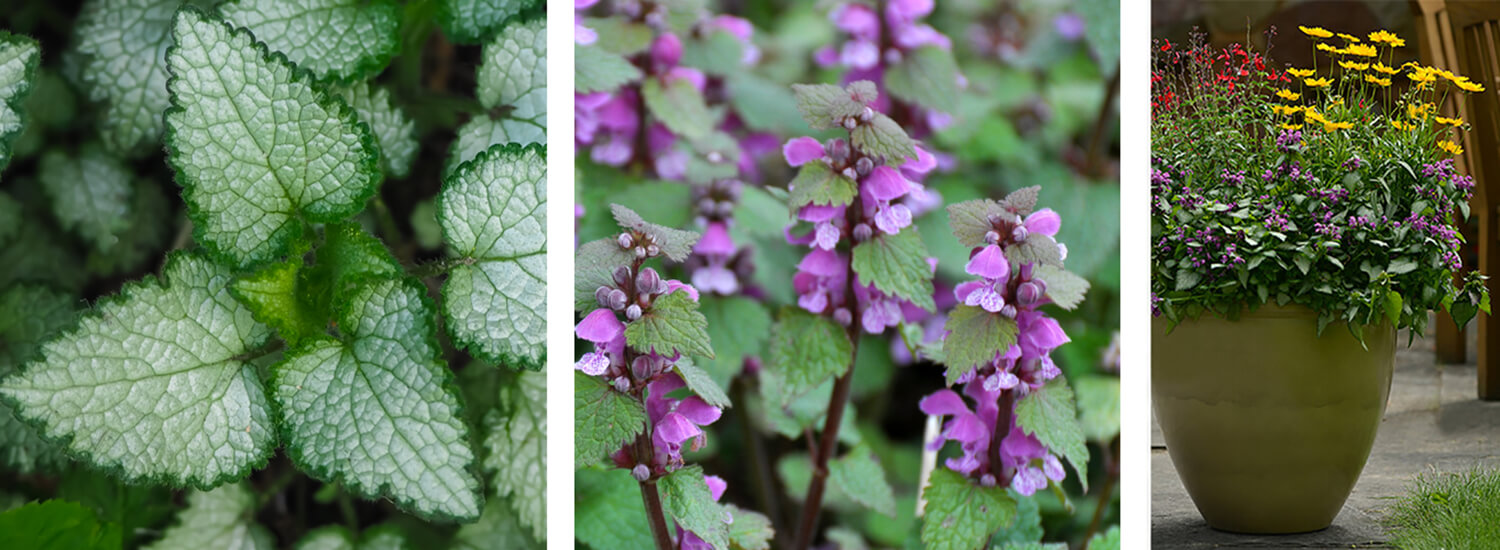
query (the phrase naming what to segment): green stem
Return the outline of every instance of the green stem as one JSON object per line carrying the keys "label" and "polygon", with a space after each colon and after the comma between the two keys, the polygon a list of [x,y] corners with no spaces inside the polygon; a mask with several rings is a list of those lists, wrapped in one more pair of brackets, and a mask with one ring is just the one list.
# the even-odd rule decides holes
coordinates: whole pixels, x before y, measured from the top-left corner
{"label": "green stem", "polygon": [[357,533],[359,529],[358,517],[351,496],[340,487],[340,491],[338,499],[339,507],[345,523],[351,532]]}
{"label": "green stem", "polygon": [[390,209],[381,196],[378,194],[372,199],[371,203],[381,235],[387,243],[399,243],[404,241],[404,237],[399,228]]}

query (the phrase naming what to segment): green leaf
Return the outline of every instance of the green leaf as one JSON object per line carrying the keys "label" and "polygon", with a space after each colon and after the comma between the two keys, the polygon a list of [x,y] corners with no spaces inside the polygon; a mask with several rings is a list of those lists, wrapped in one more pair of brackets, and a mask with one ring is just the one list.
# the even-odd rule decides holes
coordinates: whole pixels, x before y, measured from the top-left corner
{"label": "green leaf", "polygon": [[732,520],[729,526],[729,538],[730,548],[736,550],[769,550],[771,541],[774,537],[774,530],[769,518],[762,514],[752,511],[741,509],[731,504],[723,505],[724,510],[731,516]]}
{"label": "green leaf", "polygon": [[1087,280],[1073,273],[1052,265],[1041,265],[1035,268],[1034,278],[1044,281],[1046,285],[1045,296],[1058,306],[1065,310],[1073,310],[1080,304],[1091,285]]}
{"label": "green leaf", "polygon": [[256,504],[256,495],[242,483],[232,483],[208,492],[196,491],[188,494],[188,508],[179,514],[177,524],[166,530],[162,539],[145,548],[149,550],[200,550],[209,548],[262,549],[270,550],[276,547],[275,539],[269,531],[255,522]]}
{"label": "green leaf", "polygon": [[134,156],[157,149],[164,128],[162,114],[170,106],[167,87],[168,73],[164,51],[170,44],[173,15],[184,2],[180,0],[133,0],[115,1],[95,0],[84,3],[73,34],[80,63],[77,80],[83,93],[103,107],[100,116],[100,137],[112,153]]}
{"label": "green leaf", "polygon": [[365,531],[359,540],[344,526],[331,525],[315,529],[307,533],[295,546],[295,550],[401,550],[409,547],[403,535],[396,529],[389,526],[380,526]]}
{"label": "green leaf", "polygon": [[77,502],[92,510],[102,523],[120,525],[120,540],[126,547],[138,548],[141,542],[158,538],[162,529],[178,514],[178,507],[174,502],[173,491],[164,486],[128,484],[101,471],[81,466],[64,472],[57,484],[56,498]]}
{"label": "green leaf", "polygon": [[577,93],[611,92],[623,85],[642,78],[642,72],[621,55],[609,52],[598,46],[575,46],[575,89]]}
{"label": "green leaf", "polygon": [[830,480],[857,502],[875,511],[890,517],[896,517],[896,504],[893,489],[886,479],[885,473],[873,451],[868,445],[859,445],[844,456],[829,463]]}
{"label": "green leaf", "polygon": [[683,290],[657,297],[641,318],[629,323],[625,330],[626,342],[631,348],[645,352],[653,351],[667,357],[672,357],[678,353],[711,359],[715,356],[706,330],[707,324],[706,318],[699,312],[697,302]]}
{"label": "green leaf", "polygon": [[1117,71],[1120,57],[1120,40],[1121,6],[1117,0],[1080,0],[1073,5],[1084,20],[1085,38],[1094,51],[1098,62],[1100,73],[1106,76]]}
{"label": "green leaf", "polygon": [[1386,294],[1385,307],[1385,312],[1390,321],[1394,325],[1399,325],[1403,306],[1403,298],[1401,294],[1394,290],[1388,290]]}
{"label": "green leaf", "polygon": [[853,249],[851,266],[859,278],[859,282],[872,284],[879,290],[888,295],[905,299],[928,311],[933,311],[935,307],[933,298],[932,269],[926,260],[929,256],[917,229],[910,227],[894,235],[879,233],[873,238],[857,245]]}
{"label": "green leaf", "polygon": [[20,222],[17,232],[10,243],[0,246],[0,264],[6,267],[0,270],[0,288],[5,288],[19,282],[32,282],[55,288],[74,291],[82,289],[87,275],[78,255],[56,245],[67,237],[58,233],[38,214],[28,213]]}
{"label": "green leaf", "polygon": [[[41,346],[57,332],[70,326],[76,318],[75,308],[76,300],[65,294],[40,286],[22,284],[13,286],[0,293],[0,343],[0,378],[10,375],[22,364],[37,355]],[[59,446],[42,438],[37,429],[21,420],[9,405],[0,401],[0,465],[21,474],[45,471],[55,471],[69,462]]]}
{"label": "green leaf", "polygon": [[1000,203],[1001,207],[1006,211],[1013,213],[1022,218],[1032,213],[1038,203],[1042,186],[1030,186],[1010,192]]}
{"label": "green leaf", "polygon": [[721,388],[728,388],[732,379],[740,374],[746,357],[760,354],[771,329],[772,321],[770,314],[759,302],[744,296],[728,296],[724,297],[703,295],[700,300],[699,310],[706,317],[708,337],[714,345],[715,357],[710,360],[702,360],[698,363]]}
{"label": "green leaf", "polygon": [[0,190],[0,244],[9,245],[11,239],[19,233],[22,223],[22,215],[23,205],[8,193]]}
{"label": "green leaf", "polygon": [[691,465],[677,470],[656,481],[661,494],[663,511],[670,520],[675,520],[681,528],[692,532],[716,550],[728,549],[729,543],[729,527],[726,523],[725,512],[713,499],[701,466]]}
{"label": "green leaf", "polygon": [[923,492],[925,503],[925,514],[921,535],[923,546],[929,550],[972,550],[981,547],[990,534],[1013,523],[1016,513],[1016,501],[1001,487],[981,487],[956,472],[941,467],[932,471],[930,483]]}
{"label": "green leaf", "polygon": [[986,245],[985,235],[994,228],[990,221],[991,217],[1004,214],[1004,210],[1001,204],[991,199],[976,199],[948,205],[949,223],[956,238],[964,248],[978,248]]}
{"label": "green leaf", "polygon": [[526,529],[517,519],[509,507],[496,500],[491,500],[486,506],[483,514],[478,521],[464,525],[454,534],[451,549],[489,550],[494,549],[541,550],[547,546],[543,543],[539,543],[529,535]]}
{"label": "green leaf", "polygon": [[1080,424],[1087,439],[1107,445],[1120,431],[1120,382],[1118,378],[1107,376],[1086,376],[1076,381],[1077,403],[1080,413]]}
{"label": "green leaf", "polygon": [[[1033,435],[1048,448],[1063,455],[1073,466],[1076,472],[1085,473],[1089,455],[1082,426],[1079,422],[1074,401],[1074,395],[1065,378],[1060,376],[1048,382],[1044,387],[1021,398],[1016,406],[1016,423],[1026,433]],[[1079,474],[1078,479],[1087,491],[1087,477]]]}
{"label": "green leaf", "polygon": [[100,468],[117,469],[125,480],[164,480],[174,484],[209,488],[243,476],[253,467],[264,463],[276,446],[270,410],[255,367],[243,359],[270,339],[270,329],[258,323],[228,292],[229,272],[198,254],[175,254],[169,258],[161,280],[149,279],[126,285],[118,296],[106,300],[73,329],[43,346],[44,358],[0,383],[0,393],[17,404],[20,415],[42,425],[47,436],[66,441],[69,448]]}
{"label": "green leaf", "polygon": [[480,516],[480,483],[472,473],[474,458],[451,372],[443,365],[441,351],[436,342],[433,309],[422,284],[410,279],[372,280],[355,288],[338,306],[336,317],[342,341],[325,336],[299,345],[274,367],[273,393],[280,407],[288,455],[296,465],[317,479],[339,483],[363,495],[391,497],[402,509],[422,517],[473,521]]}
{"label": "green leaf", "polygon": [[618,245],[615,238],[603,238],[580,245],[575,254],[574,297],[574,309],[579,312],[590,311],[598,306],[595,293],[600,286],[613,286],[612,274],[618,267],[630,265],[634,258],[632,254]]}
{"label": "green leaf", "polygon": [[1017,342],[1018,326],[1015,320],[977,307],[960,304],[953,309],[943,329],[948,333],[942,344],[942,352],[947,362],[947,385],[952,386],[964,375],[993,360],[997,354],[1008,350]]}
{"label": "green leaf", "polygon": [[497,143],[546,144],[546,97],[546,32],[543,19],[533,21],[508,25],[483,50],[476,95],[488,113],[476,116],[458,130],[458,136],[451,147],[445,174]]}
{"label": "green leaf", "polygon": [[885,157],[886,163],[893,166],[899,166],[908,158],[915,158],[916,154],[915,143],[898,123],[884,114],[876,112],[869,122],[860,124],[851,131],[851,146],[865,154]]}
{"label": "green leaf", "polygon": [[1038,267],[1048,265],[1061,268],[1063,264],[1060,247],[1052,237],[1038,233],[1027,236],[1025,241],[1007,246],[1003,253],[1013,266],[1028,263],[1035,263]]}
{"label": "green leaf", "polygon": [[456,42],[466,44],[478,43],[490,36],[514,17],[541,4],[540,0],[439,0],[437,19],[445,34]]}
{"label": "green leaf", "polygon": [[749,129],[770,132],[780,135],[805,135],[812,130],[796,107],[796,96],[785,86],[751,72],[740,72],[727,77],[725,85],[728,91],[727,95],[737,114]]}
{"label": "green leaf", "polygon": [[596,550],[613,550],[619,548],[650,548],[654,545],[637,483],[626,470],[612,467],[608,469],[583,468],[575,471],[574,514],[574,536],[581,543]]}
{"label": "green leaf", "polygon": [[209,19],[195,8],[183,7],[174,20],[174,44],[166,56],[172,76],[168,83],[172,107],[166,112],[168,160],[182,185],[197,239],[219,261],[243,267],[264,263],[289,251],[292,242],[301,239],[308,222],[325,223],[340,221],[361,210],[380,180],[379,150],[369,129],[346,104],[313,86],[309,75],[268,52],[249,33]]}
{"label": "green leaf", "polygon": [[463,261],[453,269],[443,287],[443,312],[448,332],[456,344],[486,361],[539,370],[545,362],[546,246],[546,154],[542,146],[496,146],[460,168],[446,180],[437,205],[445,242]]}
{"label": "green leaf", "polygon": [[849,368],[853,358],[854,347],[843,327],[826,317],[815,315],[793,306],[782,307],[777,324],[773,327],[766,368],[783,378],[787,387],[783,402],[773,405],[786,405],[787,401],[812,390],[830,378],[842,375]]}
{"label": "green leaf", "polygon": [[858,192],[856,183],[844,175],[834,171],[825,162],[815,161],[803,165],[790,185],[790,197],[787,205],[794,213],[802,207],[810,204],[834,206],[843,206],[851,203]]}
{"label": "green leaf", "polygon": [[602,380],[579,372],[575,372],[574,404],[575,436],[575,469],[597,463],[645,431],[647,422],[646,412],[641,402],[615,390]]}
{"label": "green leaf", "polygon": [[0,169],[4,168],[11,159],[13,142],[21,134],[25,124],[22,107],[34,84],[40,57],[40,49],[35,41],[27,37],[0,30]]}
{"label": "green leaf", "polygon": [[624,56],[630,56],[645,51],[653,41],[655,32],[647,24],[620,17],[585,17],[582,22],[584,26],[595,31],[598,36],[597,45],[609,51]]}
{"label": "green leaf", "polygon": [[167,198],[159,185],[152,180],[138,179],[134,182],[126,229],[117,233],[117,240],[106,250],[90,249],[84,264],[91,274],[107,276],[124,273],[133,273],[141,269],[148,261],[157,262],[168,238],[169,224],[175,223],[176,217],[169,209]]}
{"label": "green leaf", "polygon": [[49,500],[40,502],[34,502],[0,513],[0,547],[18,549],[38,549],[117,550],[121,548],[121,526],[113,523],[100,523],[93,510],[76,503],[62,500]]}
{"label": "green leaf", "polygon": [[379,73],[400,49],[398,30],[401,22],[401,7],[393,0],[232,0],[216,6],[220,15],[236,26],[247,28],[272,50],[284,54],[289,61],[326,79],[350,82]]}
{"label": "green leaf", "polygon": [[417,138],[415,122],[393,103],[387,89],[373,86],[366,81],[341,89],[338,95],[356,111],[360,120],[369,126],[380,148],[382,168],[389,177],[396,179],[405,179],[410,173],[411,167],[420,148]]}
{"label": "green leaf", "polygon": [[709,109],[700,91],[686,78],[669,78],[667,82],[654,78],[646,80],[641,87],[641,94],[644,104],[657,119],[675,133],[691,141],[706,138],[717,124],[716,117]]}
{"label": "green leaf", "polygon": [[707,372],[693,364],[692,360],[684,356],[673,365],[689,390],[696,394],[712,407],[727,408],[731,405],[729,397],[725,394],[724,390]]}
{"label": "green leaf", "polygon": [[681,62],[683,66],[699,69],[710,75],[723,76],[738,72],[739,68],[743,66],[743,45],[736,36],[722,29],[710,31],[707,36],[690,38],[683,48]]}
{"label": "green leaf", "polygon": [[844,88],[828,84],[793,84],[792,89],[796,97],[796,107],[812,130],[824,130],[843,127],[845,119],[860,116],[871,102],[878,98],[878,91],[870,81],[858,81]]}
{"label": "green leaf", "polygon": [[885,83],[890,94],[899,99],[930,109],[952,114],[958,107],[958,67],[951,52],[939,47],[928,45],[907,52],[900,62],[888,69],[885,75]]}
{"label": "green leaf", "polygon": [[301,257],[294,260],[277,262],[234,281],[230,289],[235,297],[251,310],[256,320],[273,328],[279,336],[292,345],[322,333],[327,325],[326,311],[319,311],[314,304],[305,303],[306,292],[302,290],[303,281]]}
{"label": "green leaf", "polygon": [[69,155],[55,149],[42,157],[38,171],[38,178],[43,189],[52,200],[54,214],[64,228],[77,234],[92,245],[95,250],[110,250],[130,228],[132,194],[132,171],[117,159],[111,157],[96,147],[85,147],[77,155]]}
{"label": "green leaf", "polygon": [[1111,526],[1107,531],[1096,534],[1087,541],[1086,550],[1118,550],[1121,544],[1120,535],[1120,530],[1118,526]]}
{"label": "green leaf", "polygon": [[684,262],[701,236],[695,232],[675,229],[647,222],[632,210],[617,204],[613,204],[610,209],[614,217],[621,227],[648,235],[666,257],[676,262]]}
{"label": "green leaf", "polygon": [[537,540],[546,541],[546,377],[543,373],[521,372],[508,387],[501,389],[500,407],[491,411],[484,422],[490,432],[484,441],[488,451],[483,461],[484,468],[493,474],[494,493],[502,498],[509,498],[515,514]]}

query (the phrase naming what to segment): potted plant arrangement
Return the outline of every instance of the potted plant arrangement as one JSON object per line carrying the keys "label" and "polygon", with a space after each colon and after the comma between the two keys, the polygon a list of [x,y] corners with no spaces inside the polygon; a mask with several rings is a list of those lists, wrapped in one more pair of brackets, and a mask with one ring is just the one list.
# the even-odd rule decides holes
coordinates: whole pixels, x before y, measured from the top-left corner
{"label": "potted plant arrangement", "polygon": [[1408,329],[1407,343],[1423,332],[1430,311],[1444,309],[1461,326],[1490,306],[1481,274],[1461,271],[1459,222],[1466,218],[1473,180],[1454,169],[1465,121],[1443,117],[1436,111],[1449,94],[1483,92],[1483,86],[1446,70],[1393,60],[1404,40],[1384,30],[1358,37],[1317,28],[1299,28],[1315,49],[1314,67],[1274,67],[1266,55],[1236,45],[1216,50],[1196,36],[1185,49],[1163,40],[1153,44],[1152,211],[1153,404],[1174,465],[1204,519],[1215,529],[1250,533],[1294,533],[1327,528],[1349,494],[1370,452],[1389,390],[1398,330]]}

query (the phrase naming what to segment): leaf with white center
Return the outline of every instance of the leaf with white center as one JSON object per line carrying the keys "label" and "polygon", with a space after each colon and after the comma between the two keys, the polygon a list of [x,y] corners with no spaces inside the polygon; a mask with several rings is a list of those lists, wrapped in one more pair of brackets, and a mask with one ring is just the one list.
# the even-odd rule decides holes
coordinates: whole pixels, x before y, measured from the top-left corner
{"label": "leaf with white center", "polygon": [[858,274],[860,282],[871,284],[885,294],[910,301],[915,305],[929,311],[935,310],[932,266],[927,261],[929,255],[916,227],[909,227],[894,235],[879,233],[873,238],[855,246],[852,255],[851,268]]}
{"label": "leaf with white center", "polygon": [[438,199],[438,217],[446,243],[463,261],[451,271],[443,287],[443,312],[449,334],[458,345],[487,361],[538,370],[545,362],[546,246],[546,149],[536,146],[495,146],[448,177]]}
{"label": "leaf with white center", "polygon": [[74,232],[93,245],[95,250],[107,250],[113,247],[130,227],[133,172],[119,160],[108,155],[96,147],[85,147],[80,153],[71,155],[55,150],[44,155],[40,162],[38,177],[43,189],[52,200],[54,214],[64,228]]}
{"label": "leaf with white center", "polygon": [[402,550],[410,547],[399,530],[389,526],[380,526],[366,530],[358,539],[344,526],[325,526],[309,532],[294,546],[294,550]]}
{"label": "leaf with white center", "polygon": [[520,524],[511,509],[496,499],[491,499],[486,505],[483,514],[476,522],[464,525],[453,535],[449,550],[491,550],[495,549],[518,550],[541,550],[546,547],[546,543],[540,543],[530,536],[524,526]]}
{"label": "leaf with white center", "polygon": [[[68,327],[76,319],[75,306],[78,302],[66,294],[60,293],[46,287],[24,284],[13,286],[0,293],[0,343],[0,377],[8,376],[22,364],[35,356],[43,343],[57,332]],[[44,440],[35,428],[17,417],[9,405],[0,402],[0,464],[23,475],[42,470],[52,471],[69,462],[58,445]]]}
{"label": "leaf with white center", "polygon": [[136,179],[132,188],[132,197],[126,229],[117,233],[118,240],[106,250],[94,249],[89,251],[85,265],[90,273],[96,275],[111,275],[135,272],[143,267],[147,261],[157,262],[169,236],[169,225],[175,223],[167,198],[160,185],[153,181]]}
{"label": "leaf with white center", "polygon": [[451,146],[445,173],[470,160],[493,145],[508,143],[546,143],[546,32],[543,19],[510,24],[485,46],[478,74],[477,98],[486,110],[458,129],[457,138]]}
{"label": "leaf with white center", "polygon": [[404,179],[410,174],[411,166],[420,148],[417,139],[415,122],[391,101],[389,92],[385,88],[374,87],[368,82],[361,82],[341,90],[340,95],[357,113],[360,119],[370,127],[381,150],[381,163],[388,176],[397,179]]}
{"label": "leaf with white center", "polygon": [[490,431],[484,442],[489,452],[483,461],[484,468],[493,473],[494,493],[503,498],[509,496],[512,508],[522,523],[530,527],[531,534],[539,540],[546,540],[546,377],[543,373],[522,372],[514,380],[511,385],[501,390],[500,407],[489,412],[484,423]]}
{"label": "leaf with white center", "polygon": [[168,161],[182,186],[197,240],[217,259],[243,268],[263,263],[287,252],[293,241],[302,238],[309,223],[330,223],[345,219],[361,210],[380,180],[379,150],[367,125],[360,124],[354,109],[314,86],[310,74],[271,54],[246,31],[209,19],[194,7],[181,8],[173,24],[174,46],[168,50],[167,60],[172,76],[168,83],[172,106],[166,113]]}
{"label": "leaf with white center", "polygon": [[0,170],[7,165],[12,155],[12,143],[21,134],[25,124],[22,107],[33,86],[40,57],[40,49],[35,41],[27,37],[0,30]]}
{"label": "leaf with white center", "polygon": [[398,32],[401,20],[401,7],[392,0],[233,0],[217,6],[219,14],[236,26],[247,28],[271,49],[285,55],[290,61],[323,77],[334,80],[353,81],[380,72],[400,48]]}
{"label": "leaf with white center", "polygon": [[1017,503],[1003,487],[984,487],[945,467],[939,467],[931,473],[930,483],[923,491],[923,499],[926,503],[921,537],[922,547],[933,550],[971,550],[983,547],[984,542],[991,534],[1015,521]]}
{"label": "leaf with white center", "polygon": [[681,468],[657,480],[664,514],[679,524],[681,528],[692,532],[716,550],[726,550],[729,545],[728,513],[714,501],[701,466],[694,465]]}
{"label": "leaf with white center", "polygon": [[105,145],[114,153],[131,155],[149,152],[158,144],[163,132],[162,113],[170,106],[167,88],[168,72],[164,52],[169,45],[173,15],[184,2],[180,0],[91,0],[84,5],[75,29],[76,49],[82,62],[78,72],[81,87],[91,100],[102,104],[100,133]]}
{"label": "leaf with white center", "polygon": [[229,272],[199,254],[176,254],[169,258],[161,280],[151,279],[126,285],[118,296],[105,301],[73,329],[42,346],[43,357],[0,383],[0,393],[18,405],[18,414],[42,425],[47,436],[66,441],[69,449],[99,467],[119,470],[124,480],[167,480],[174,484],[208,488],[245,475],[252,467],[264,463],[276,446],[269,406],[255,367],[244,360],[271,338],[270,329],[254,321],[250,312],[228,293]]}
{"label": "leaf with white center", "polygon": [[472,472],[474,458],[451,373],[441,361],[441,349],[437,346],[431,305],[420,282],[404,279],[375,279],[355,288],[340,305],[335,318],[343,339],[317,338],[289,351],[283,361],[274,367],[274,397],[280,406],[288,455],[300,468],[321,480],[341,483],[360,494],[391,497],[400,508],[422,517],[472,521],[481,514],[480,484]]}
{"label": "leaf with white center", "polygon": [[[1078,473],[1087,472],[1087,464],[1090,454],[1086,444],[1084,431],[1077,414],[1074,393],[1064,377],[1059,376],[1049,381],[1041,389],[1030,393],[1019,400],[1015,410],[1015,424],[1025,432],[1034,436],[1051,451],[1065,457]],[[1080,474],[1077,479],[1087,491],[1087,477]]]}
{"label": "leaf with white center", "polygon": [[456,42],[467,44],[478,43],[494,33],[514,17],[541,4],[540,0],[440,0],[437,17],[438,22],[447,36]]}
{"label": "leaf with white center", "polygon": [[232,483],[207,492],[196,491],[187,495],[188,508],[179,514],[177,524],[167,529],[161,539],[145,548],[149,550],[201,550],[215,548],[244,550],[275,549],[276,545],[274,536],[262,526],[255,522],[256,506],[256,495],[242,483]]}
{"label": "leaf with white center", "polygon": [[582,468],[597,463],[635,438],[646,429],[647,415],[642,402],[615,390],[601,379],[574,371],[575,468]]}

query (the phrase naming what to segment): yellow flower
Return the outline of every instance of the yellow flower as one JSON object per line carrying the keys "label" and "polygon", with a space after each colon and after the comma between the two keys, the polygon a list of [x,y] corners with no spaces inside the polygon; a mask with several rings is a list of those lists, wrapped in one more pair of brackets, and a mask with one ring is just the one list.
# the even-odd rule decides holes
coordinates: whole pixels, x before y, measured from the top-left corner
{"label": "yellow flower", "polygon": [[1286,71],[1293,76],[1301,78],[1305,78],[1313,75],[1316,72],[1312,69],[1304,69],[1290,68]]}
{"label": "yellow flower", "polygon": [[1389,75],[1393,75],[1399,72],[1399,69],[1393,68],[1386,66],[1381,63],[1377,62],[1372,65],[1373,69],[1378,72]]}
{"label": "yellow flower", "polygon": [[1471,81],[1465,78],[1461,81],[1455,81],[1454,84],[1464,91],[1474,93],[1484,92],[1483,85]]}
{"label": "yellow flower", "polygon": [[1451,141],[1446,140],[1438,142],[1438,146],[1445,151],[1455,156],[1460,155],[1463,153],[1462,147]]}
{"label": "yellow flower", "polygon": [[1342,51],[1326,43],[1320,43],[1316,45],[1316,49],[1323,51],[1327,51],[1337,53],[1341,53]]}
{"label": "yellow flower", "polygon": [[1348,54],[1365,57],[1375,57],[1377,52],[1375,47],[1367,44],[1350,44],[1343,52]]}
{"label": "yellow flower", "polygon": [[1308,108],[1303,112],[1305,122],[1314,122],[1328,125],[1329,121],[1319,113],[1312,108]]}
{"label": "yellow flower", "polygon": [[1291,131],[1299,130],[1304,126],[1300,124],[1293,125],[1288,123],[1281,123],[1280,127],[1285,130],[1293,130]]}
{"label": "yellow flower", "polygon": [[1464,121],[1460,118],[1449,118],[1439,116],[1435,117],[1436,122],[1443,124],[1447,124],[1453,126],[1460,126],[1464,124]]}
{"label": "yellow flower", "polygon": [[1403,123],[1401,121],[1392,119],[1390,122],[1391,125],[1398,130],[1407,131],[1413,130],[1417,127],[1413,124],[1409,124]]}
{"label": "yellow flower", "polygon": [[1391,85],[1391,80],[1388,78],[1379,78],[1373,75],[1367,74],[1364,76],[1364,80],[1367,82],[1376,84],[1383,87],[1387,87]]}
{"label": "yellow flower", "polygon": [[1305,85],[1316,88],[1325,87],[1329,86],[1333,81],[1329,78],[1309,78],[1304,81]]}
{"label": "yellow flower", "polygon": [[1430,110],[1427,105],[1417,105],[1419,104],[1407,104],[1407,111],[1409,118],[1416,119],[1421,119],[1425,120]]}
{"label": "yellow flower", "polygon": [[1273,105],[1272,108],[1273,112],[1278,115],[1292,115],[1302,111],[1304,107],[1300,106],[1295,106]]}
{"label": "yellow flower", "polygon": [[1277,96],[1289,101],[1294,101],[1300,98],[1300,94],[1286,89],[1282,89],[1277,92]]}
{"label": "yellow flower", "polygon": [[1338,37],[1350,43],[1358,43],[1362,41],[1358,37],[1350,35],[1343,33],[1337,33]]}
{"label": "yellow flower", "polygon": [[1435,74],[1422,68],[1418,68],[1417,70],[1406,75],[1409,79],[1418,84],[1425,84],[1433,82],[1436,80]]}
{"label": "yellow flower", "polygon": [[1339,130],[1352,128],[1353,124],[1346,122],[1338,122],[1324,121],[1323,123],[1325,132],[1331,132]]}
{"label": "yellow flower", "polygon": [[1339,61],[1340,66],[1346,69],[1358,71],[1364,71],[1370,67],[1370,63],[1358,63],[1350,61]]}
{"label": "yellow flower", "polygon": [[1387,43],[1399,39],[1396,35],[1385,30],[1378,30],[1368,34],[1368,37],[1371,42],[1380,43]]}
{"label": "yellow flower", "polygon": [[1334,33],[1319,27],[1314,27],[1310,28],[1305,26],[1299,26],[1299,29],[1306,35],[1317,38],[1329,38],[1335,35]]}

